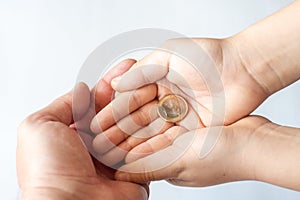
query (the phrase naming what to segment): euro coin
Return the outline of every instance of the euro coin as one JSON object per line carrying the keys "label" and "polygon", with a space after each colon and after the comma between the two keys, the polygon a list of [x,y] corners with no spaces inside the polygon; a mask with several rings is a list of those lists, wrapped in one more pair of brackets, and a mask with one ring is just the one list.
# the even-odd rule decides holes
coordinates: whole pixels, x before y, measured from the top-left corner
{"label": "euro coin", "polygon": [[188,105],[184,98],[178,95],[172,94],[164,97],[158,102],[157,111],[159,116],[165,121],[175,123],[181,121],[186,115],[188,111]]}

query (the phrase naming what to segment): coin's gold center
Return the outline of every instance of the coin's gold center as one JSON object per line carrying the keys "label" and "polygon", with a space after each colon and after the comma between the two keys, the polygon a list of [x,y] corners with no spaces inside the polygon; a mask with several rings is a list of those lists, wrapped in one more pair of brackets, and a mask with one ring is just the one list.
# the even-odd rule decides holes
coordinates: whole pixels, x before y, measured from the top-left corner
{"label": "coin's gold center", "polygon": [[186,115],[188,111],[188,105],[184,98],[178,95],[171,94],[166,96],[159,101],[157,109],[158,115],[163,119],[168,122],[172,122],[174,123],[182,120]]}

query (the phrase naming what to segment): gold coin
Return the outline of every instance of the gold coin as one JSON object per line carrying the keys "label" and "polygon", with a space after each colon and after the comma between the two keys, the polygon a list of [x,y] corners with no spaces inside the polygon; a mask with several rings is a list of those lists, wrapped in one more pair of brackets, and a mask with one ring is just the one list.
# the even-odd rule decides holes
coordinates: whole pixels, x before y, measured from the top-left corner
{"label": "gold coin", "polygon": [[159,116],[163,119],[168,122],[173,122],[173,123],[181,121],[186,115],[188,111],[188,105],[184,98],[178,95],[170,94],[172,95],[168,95],[161,99],[158,103],[157,111]]}

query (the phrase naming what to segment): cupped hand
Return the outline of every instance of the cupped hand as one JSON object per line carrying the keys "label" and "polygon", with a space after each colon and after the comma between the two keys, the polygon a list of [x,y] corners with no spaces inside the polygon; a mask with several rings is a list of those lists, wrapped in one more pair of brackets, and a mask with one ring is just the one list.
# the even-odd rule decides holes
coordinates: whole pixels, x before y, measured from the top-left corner
{"label": "cupped hand", "polygon": [[[138,183],[142,183],[154,180],[166,180],[173,184],[183,186],[206,186],[235,181],[250,180],[261,181],[294,190],[300,191],[299,181],[300,173],[299,167],[300,163],[299,155],[300,149],[300,128],[283,126],[273,123],[262,117],[256,116],[248,116],[228,126],[215,126],[191,131],[173,140],[172,144],[166,148],[162,149],[158,147],[161,140],[153,141],[152,138],[146,142],[153,147],[151,155],[125,165],[120,168],[116,175],[117,180],[129,181]],[[205,138],[209,135],[217,134],[221,132],[219,139],[210,153],[203,157],[199,157],[199,152],[206,146]],[[174,161],[167,166],[164,162],[171,157]],[[189,148],[185,148],[188,141],[193,141]],[[177,152],[182,152],[181,156],[174,156]]]}
{"label": "cupped hand", "polygon": [[[213,117],[217,117],[224,118],[222,122],[226,125],[230,124],[250,114],[256,108],[271,94],[264,88],[263,84],[257,81],[255,75],[251,73],[251,67],[246,64],[240,56],[240,51],[235,43],[239,42],[233,37],[224,39],[173,39],[165,42],[160,49],[153,52],[137,62],[133,66],[129,71],[118,77],[112,80],[112,85],[115,90],[119,92],[123,92],[137,89],[150,84],[156,84],[158,88],[157,97],[159,99],[169,93],[179,93],[183,95],[189,103],[197,112],[204,126],[209,126]],[[219,116],[217,108],[214,108],[216,102],[220,104],[225,103],[225,116]]]}
{"label": "cupped hand", "polygon": [[[166,147],[171,144],[172,139],[189,131],[209,126],[216,125],[230,124],[252,112],[268,95],[248,70],[239,56],[239,52],[235,48],[233,40],[227,39],[222,40],[210,39],[173,39],[162,45],[162,49],[158,49],[139,61],[126,73],[112,80],[112,87],[120,93],[111,104],[98,113],[91,124],[91,129],[94,133],[98,134],[94,140],[94,148],[101,156],[104,163],[111,166],[121,161],[126,157],[126,162],[131,162],[152,152],[150,146],[141,148],[140,144],[155,136],[157,140],[166,141],[159,146]],[[158,117],[156,110],[157,102],[170,93],[182,96],[188,103],[188,114],[184,119],[176,123],[166,122]]]}
{"label": "cupped hand", "polygon": [[[166,148],[162,149],[159,147],[159,143],[164,141],[150,139],[147,141],[148,145],[159,148],[152,148],[152,154],[140,159],[122,166],[116,174],[116,179],[124,181],[129,181],[139,183],[145,183],[149,181],[160,180],[166,180],[172,184],[180,186],[209,186],[228,182],[244,180],[255,180],[260,178],[257,173],[262,170],[263,166],[256,162],[261,159],[261,145],[264,140],[265,135],[260,131],[268,126],[273,127],[272,123],[263,117],[255,116],[248,116],[228,126],[217,126],[199,129],[192,131],[173,139],[172,144]],[[205,144],[205,138],[209,134],[219,134],[220,131],[222,133],[217,143],[210,153],[206,157],[200,158],[199,153]],[[191,145],[179,156],[173,156],[178,152],[182,152],[186,145],[185,142],[192,140]],[[164,161],[170,157],[174,160],[171,164],[165,166]]]}
{"label": "cupped hand", "polygon": [[[22,191],[22,199],[117,199],[147,199],[147,193],[145,188],[137,184],[119,181],[114,180],[112,171],[90,156],[77,131],[69,125],[74,124],[72,106],[74,106],[72,100],[77,94],[76,115],[83,115],[89,107],[90,99],[90,92],[86,84],[80,83],[72,91],[57,99],[47,107],[31,115],[23,121],[18,130],[17,161],[18,180]],[[108,83],[113,78],[123,73],[130,68],[133,63],[133,60],[125,60],[103,78],[97,86],[95,92],[96,102],[99,108],[109,102],[112,94],[112,90]]]}

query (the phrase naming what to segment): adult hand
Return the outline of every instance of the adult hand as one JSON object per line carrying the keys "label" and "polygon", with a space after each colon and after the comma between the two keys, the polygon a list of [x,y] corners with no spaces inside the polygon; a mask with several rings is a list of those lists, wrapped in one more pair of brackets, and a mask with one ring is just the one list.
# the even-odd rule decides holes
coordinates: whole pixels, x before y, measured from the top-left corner
{"label": "adult hand", "polygon": [[[147,193],[145,188],[137,184],[113,180],[113,172],[91,157],[75,129],[69,127],[73,123],[72,97],[77,94],[76,115],[84,115],[89,106],[90,100],[90,92],[88,88],[84,83],[76,85],[75,89],[56,100],[45,108],[33,114],[24,120],[20,126],[18,131],[17,164],[18,179],[22,192],[22,199],[125,199],[147,199]],[[109,102],[112,94],[112,90],[108,83],[112,78],[121,74],[128,70],[134,62],[131,60],[125,60],[103,78],[97,86],[95,95],[98,107],[105,105],[105,102]]]}

